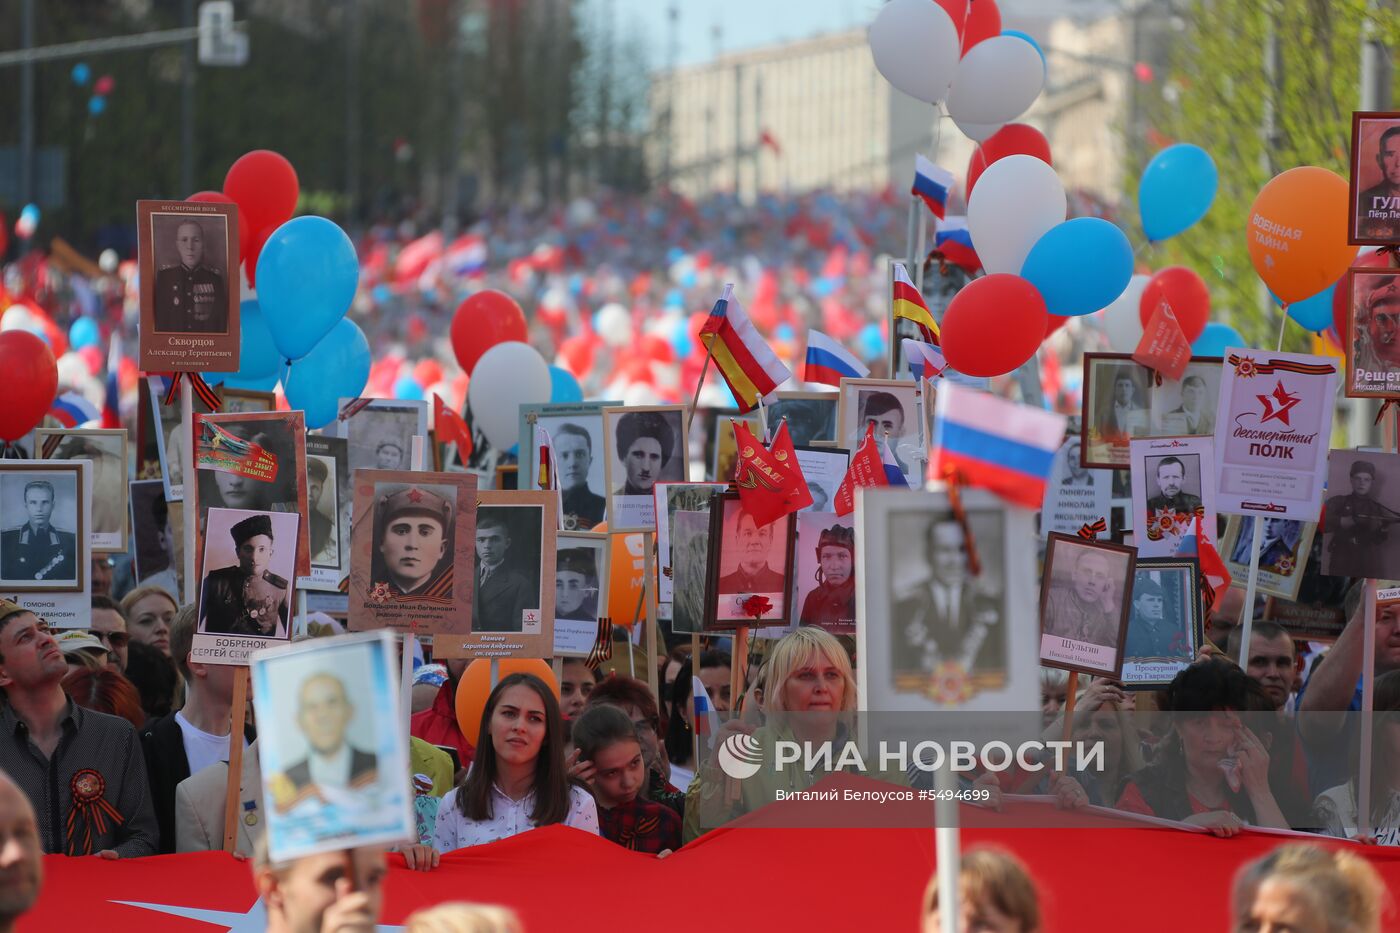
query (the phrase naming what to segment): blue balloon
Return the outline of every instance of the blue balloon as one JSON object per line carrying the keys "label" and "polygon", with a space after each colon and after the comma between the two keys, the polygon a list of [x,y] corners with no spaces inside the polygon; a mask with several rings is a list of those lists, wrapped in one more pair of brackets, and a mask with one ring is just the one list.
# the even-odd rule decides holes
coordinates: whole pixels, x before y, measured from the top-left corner
{"label": "blue balloon", "polygon": [[1339,283],[1335,283],[1322,291],[1303,300],[1295,302],[1287,307],[1287,315],[1309,332],[1320,333],[1333,324],[1333,304],[1334,292]]}
{"label": "blue balloon", "polygon": [[882,356],[886,350],[885,341],[878,324],[871,323],[864,326],[857,336],[856,341],[856,347],[859,355],[865,360],[871,360]]}
{"label": "blue balloon", "polygon": [[240,368],[236,373],[208,374],[205,379],[215,385],[212,376],[232,388],[254,391],[272,391],[283,374],[285,363],[274,343],[258,301],[252,298],[240,302]]}
{"label": "blue balloon", "polygon": [[75,85],[81,86],[86,85],[91,75],[90,67],[85,62],[79,62],[74,65],[71,71],[71,78]]}
{"label": "blue balloon", "polygon": [[392,388],[393,398],[404,400],[424,400],[423,389],[411,375],[405,374],[397,378]]}
{"label": "blue balloon", "polygon": [[1227,347],[1248,347],[1243,337],[1233,328],[1225,324],[1217,322],[1208,322],[1201,334],[1191,345],[1192,356],[1223,356]]}
{"label": "blue balloon", "polygon": [[1132,278],[1134,265],[1133,250],[1126,236],[1117,226],[1100,218],[1080,217],[1060,223],[1045,233],[1033,246],[1021,268],[1021,276],[1035,286],[1045,300],[1049,313],[1063,316],[1077,316],[1090,314],[1108,306],[1123,293]]}
{"label": "blue balloon", "polygon": [[677,320],[670,333],[668,339],[678,359],[683,359],[689,356],[694,350],[694,341],[689,331],[687,318],[682,317]]}
{"label": "blue balloon", "polygon": [[278,227],[267,240],[257,261],[256,276],[259,301],[274,342],[285,360],[294,361],[305,357],[345,316],[351,305],[358,285],[359,267],[354,246],[343,230],[331,221],[321,217],[308,215],[292,219]]}
{"label": "blue balloon", "polygon": [[306,428],[311,429],[322,428],[336,419],[340,398],[355,398],[361,395],[369,378],[371,359],[369,344],[361,329],[351,320],[342,317],[314,347],[290,368],[283,382],[289,407],[304,411]]}
{"label": "blue balloon", "polygon": [[104,97],[95,95],[90,98],[88,102],[88,108],[90,115],[95,116],[102,114],[105,110],[106,106],[106,101]]}
{"label": "blue balloon", "polygon": [[561,367],[550,365],[549,369],[551,377],[551,403],[573,403],[583,401],[583,395],[580,385],[571,373]]}
{"label": "blue balloon", "polygon": [[69,330],[68,337],[71,350],[77,350],[89,346],[94,346],[100,343],[100,331],[97,323],[91,317],[83,316],[73,321]]}
{"label": "blue balloon", "polygon": [[1046,59],[1043,50],[1035,39],[1023,31],[1011,29],[1004,29],[1001,34],[1004,36],[1013,36],[1021,39],[1032,45],[1040,56],[1044,67],[1046,64]]}
{"label": "blue balloon", "polygon": [[1218,185],[1218,173],[1212,157],[1197,145],[1181,143],[1167,147],[1156,154],[1148,164],[1139,183],[1138,204],[1144,231],[1150,241],[1157,242],[1178,234],[1195,224],[1206,215],[1214,199]]}

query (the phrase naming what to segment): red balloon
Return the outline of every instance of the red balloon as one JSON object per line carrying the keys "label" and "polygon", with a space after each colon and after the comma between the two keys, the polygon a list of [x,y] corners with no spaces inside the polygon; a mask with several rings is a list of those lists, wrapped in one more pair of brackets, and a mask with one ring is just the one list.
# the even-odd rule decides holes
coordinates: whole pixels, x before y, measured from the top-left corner
{"label": "red balloon", "polygon": [[949,304],[941,326],[941,341],[947,364],[960,373],[978,377],[990,377],[1008,373],[1023,364],[1035,354],[1046,334],[1049,316],[1044,299],[1036,288],[1020,276],[1002,273],[976,278],[957,293]]}
{"label": "red balloon", "polygon": [[266,242],[278,227],[271,225],[262,228],[250,236],[247,250],[243,255],[243,264],[250,288],[256,288],[256,272],[257,264],[260,253]]}
{"label": "red balloon", "polygon": [[277,227],[291,218],[295,211],[299,195],[299,184],[295,169],[284,156],[269,150],[254,150],[238,158],[229,169],[224,180],[223,191],[239,205],[241,224],[246,222],[253,231],[267,226]]}
{"label": "red balloon", "polygon": [[1140,299],[1140,318],[1144,327],[1161,302],[1165,301],[1174,313],[1188,342],[1193,342],[1199,337],[1209,319],[1210,307],[1210,295],[1207,286],[1198,274],[1189,268],[1177,266],[1158,271],[1149,281]]}
{"label": "red balloon", "polygon": [[23,330],[0,331],[0,372],[6,373],[8,382],[5,403],[0,406],[0,439],[9,442],[16,441],[35,428],[50,409],[57,395],[58,377],[55,358],[49,346],[38,336]]}
{"label": "red balloon", "polygon": [[564,339],[557,348],[557,361],[578,379],[583,379],[592,369],[594,361],[594,340],[585,335],[576,335]]}
{"label": "red balloon", "polygon": [[[240,261],[249,253],[253,232],[247,222],[246,218],[242,217],[240,212],[238,228],[239,250]],[[200,191],[184,199],[187,201],[209,203],[236,203],[232,198],[218,191]]]}
{"label": "red balloon", "polygon": [[464,372],[471,373],[480,357],[489,349],[499,343],[512,341],[528,343],[528,331],[522,309],[510,296],[495,290],[484,290],[466,298],[455,312],[450,329],[450,336],[457,360]]}
{"label": "red balloon", "polygon": [[676,362],[674,348],[664,339],[654,334],[644,334],[640,340],[638,348],[642,356],[650,360],[654,360],[661,363],[668,364]]}
{"label": "red balloon", "polygon": [[1001,34],[1002,28],[1000,11],[994,0],[971,0],[969,11],[962,30],[962,55],[966,54],[968,50],[981,41]]}
{"label": "red balloon", "polygon": [[434,359],[426,358],[419,361],[413,368],[412,374],[414,379],[421,387],[428,388],[439,382],[443,376],[442,366]]}
{"label": "red balloon", "polygon": [[1042,133],[1029,125],[1013,123],[1004,126],[978,146],[970,160],[966,180],[965,197],[970,199],[975,183],[988,166],[1002,158],[1017,154],[1027,154],[1039,159],[1048,165],[1052,165],[1049,143]]}
{"label": "red balloon", "polygon": [[1054,334],[1071,319],[1067,316],[1047,314],[1047,324],[1044,337],[1047,338]]}

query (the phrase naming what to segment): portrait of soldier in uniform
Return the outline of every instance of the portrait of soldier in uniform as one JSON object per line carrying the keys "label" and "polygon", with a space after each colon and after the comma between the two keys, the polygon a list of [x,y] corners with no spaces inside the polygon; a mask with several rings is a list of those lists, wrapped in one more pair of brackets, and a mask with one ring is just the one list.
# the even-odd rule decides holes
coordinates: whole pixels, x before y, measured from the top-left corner
{"label": "portrait of soldier in uniform", "polygon": [[597,554],[593,549],[586,547],[560,548],[557,554],[555,608],[555,619],[587,621],[595,621],[598,616],[598,583]]}
{"label": "portrait of soldier in uniform", "polygon": [[[290,580],[269,569],[277,548],[271,516],[267,514],[254,514],[241,519],[229,528],[237,564],[206,571],[200,597],[198,631],[203,634],[237,635],[264,638],[287,638],[289,615]],[[294,535],[283,545],[295,552]],[[288,515],[285,519],[291,525],[296,517]],[[211,512],[211,525],[218,514]]]}
{"label": "portrait of soldier in uniform", "polygon": [[1042,634],[1097,645],[1111,645],[1116,643],[1124,597],[1122,589],[1122,569],[1127,563],[1120,554],[1086,545],[1077,546],[1058,540],[1057,545],[1070,551],[1068,555],[1071,567],[1068,579],[1059,578],[1052,581],[1047,594],[1042,615]]}
{"label": "portrait of soldier in uniform", "polygon": [[538,582],[533,584],[524,571],[515,551],[511,525],[507,513],[526,510],[481,506],[477,511],[475,556],[477,577],[473,597],[473,631],[520,632],[523,628],[523,617],[526,610],[539,607]]}
{"label": "portrait of soldier in uniform", "polygon": [[[335,517],[337,493],[332,471],[334,459],[308,455],[306,460],[307,468],[307,508],[311,556],[312,564],[334,568],[339,566],[339,543]],[[324,506],[321,501],[323,496],[327,499]]]}
{"label": "portrait of soldier in uniform", "polygon": [[155,214],[152,219],[158,256],[166,252],[160,241],[168,238],[179,261],[161,264],[156,274],[154,290],[154,330],[158,333],[225,333],[228,329],[228,295],[222,258],[227,232],[223,230],[224,240],[206,243],[213,232],[205,228],[223,224],[223,218],[197,218]]}
{"label": "portrait of soldier in uniform", "polygon": [[300,685],[295,716],[296,725],[307,743],[308,757],[293,763],[268,783],[278,812],[287,812],[310,798],[330,806],[355,806],[355,792],[374,785],[378,777],[377,758],[374,752],[357,748],[348,741],[348,733],[355,711],[344,681],[330,671],[318,671],[307,676]]}
{"label": "portrait of soldier in uniform", "polygon": [[786,418],[791,439],[795,446],[806,446],[816,442],[835,442],[837,429],[838,395],[834,393],[813,393],[809,396],[784,397],[781,393],[774,402],[766,407],[769,424],[776,425]]}
{"label": "portrait of soldier in uniform", "polygon": [[[1366,459],[1354,459],[1347,465],[1349,451],[1332,451],[1329,460],[1328,489],[1340,491],[1326,499],[1323,516],[1324,548],[1323,575],[1391,579],[1400,574],[1400,567],[1395,566],[1391,545],[1391,528],[1400,518],[1400,513],[1379,501],[1377,493],[1378,462],[1393,467],[1395,455],[1371,455]],[[1341,493],[1348,485],[1350,492]]]}
{"label": "portrait of soldier in uniform", "polygon": [[[811,574],[817,584],[803,598],[798,618],[799,624],[817,626],[836,633],[854,633],[856,613],[855,592],[855,528],[833,523],[829,528],[821,528],[814,548],[816,565]],[[799,516],[799,540],[801,544],[806,529],[812,526],[805,516]],[[805,557],[799,564],[799,572],[805,576],[811,566]]]}
{"label": "portrait of soldier in uniform", "polygon": [[28,471],[5,475],[3,500],[7,505],[7,522],[22,513],[11,508],[17,499],[22,505],[23,523],[0,532],[0,580],[17,584],[42,584],[48,586],[72,586],[78,582],[78,545],[75,531],[63,529],[60,525],[76,526],[77,510],[77,481],[75,476]]}
{"label": "portrait of soldier in uniform", "polygon": [[1350,276],[1352,311],[1351,351],[1348,356],[1349,377],[1348,392],[1354,395],[1400,395],[1400,275],[1356,270]]}
{"label": "portrait of soldier in uniform", "polygon": [[451,601],[454,586],[452,533],[456,490],[451,487],[414,485],[377,495],[373,539],[371,599],[386,601],[415,597],[428,597]]}
{"label": "portrait of soldier in uniform", "polygon": [[[1147,500],[1147,510],[1150,516],[1165,510],[1173,514],[1188,516],[1194,515],[1203,505],[1202,498],[1184,489],[1188,485],[1198,485],[1187,478],[1187,468],[1182,459],[1174,456],[1147,459],[1147,464],[1155,479],[1158,493]],[[1152,460],[1157,460],[1154,467]]]}
{"label": "portrait of soldier in uniform", "polygon": [[586,427],[572,422],[566,422],[554,428],[551,436],[558,471],[564,517],[563,530],[588,530],[603,522],[606,512],[606,498],[588,486],[594,457],[592,437]]}
{"label": "portrait of soldier in uniform", "polygon": [[759,527],[753,515],[739,507],[737,519],[734,524],[733,539],[725,542],[725,551],[737,558],[738,564],[733,571],[720,577],[718,591],[722,594],[782,593],[784,586],[784,575],[770,565],[776,528],[782,524],[781,520]]}
{"label": "portrait of soldier in uniform", "polygon": [[1137,569],[1131,595],[1131,614],[1126,636],[1125,655],[1132,658],[1189,659],[1193,654],[1191,640],[1180,618],[1179,606],[1172,606],[1173,612],[1168,614],[1167,592],[1148,570]]}
{"label": "portrait of soldier in uniform", "polygon": [[927,575],[900,594],[893,607],[893,665],[895,673],[931,674],[945,663],[955,664],[971,674],[1006,670],[1005,624],[999,599],[979,587],[978,579],[970,573],[965,535],[961,524],[950,515],[933,517],[925,532]]}

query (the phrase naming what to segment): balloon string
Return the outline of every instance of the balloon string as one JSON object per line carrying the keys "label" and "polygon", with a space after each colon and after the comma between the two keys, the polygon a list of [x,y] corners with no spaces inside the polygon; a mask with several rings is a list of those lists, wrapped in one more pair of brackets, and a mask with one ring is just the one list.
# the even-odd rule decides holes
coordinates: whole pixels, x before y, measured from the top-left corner
{"label": "balloon string", "polygon": [[1282,312],[1276,351],[1281,352],[1285,334],[1286,324],[1288,317],[1287,311],[1288,305],[1285,303],[1280,306]]}

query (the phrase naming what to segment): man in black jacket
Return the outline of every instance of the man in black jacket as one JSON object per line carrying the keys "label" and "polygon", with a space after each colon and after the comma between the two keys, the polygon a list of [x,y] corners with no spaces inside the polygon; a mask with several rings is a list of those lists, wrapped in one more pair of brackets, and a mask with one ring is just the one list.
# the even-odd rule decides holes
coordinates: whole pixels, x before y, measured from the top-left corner
{"label": "man in black jacket", "polygon": [[176,852],[175,798],[178,784],[203,768],[229,759],[229,731],[233,684],[236,670],[233,666],[191,663],[189,657],[196,628],[196,613],[190,604],[179,611],[171,624],[170,641],[171,654],[186,684],[185,704],[180,710],[151,721],[140,734],[159,831],[160,853],[165,854]]}

